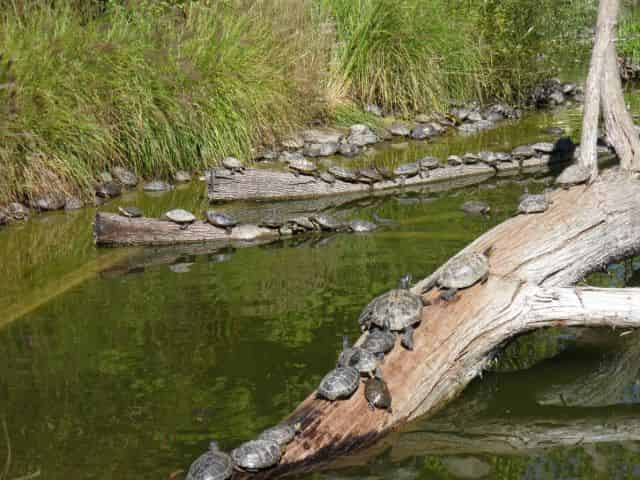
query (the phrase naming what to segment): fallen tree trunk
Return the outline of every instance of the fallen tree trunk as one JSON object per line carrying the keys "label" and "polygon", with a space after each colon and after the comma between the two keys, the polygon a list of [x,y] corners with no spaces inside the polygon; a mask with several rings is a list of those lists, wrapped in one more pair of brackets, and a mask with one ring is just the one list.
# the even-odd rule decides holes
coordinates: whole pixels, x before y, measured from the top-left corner
{"label": "fallen tree trunk", "polygon": [[[632,289],[575,288],[571,286],[586,274],[640,250],[640,185],[618,171],[609,171],[591,185],[553,192],[553,206],[547,212],[534,216],[518,216],[510,219],[480,237],[464,250],[482,251],[492,246],[490,274],[487,282],[462,291],[457,301],[448,303],[436,301],[423,309],[422,325],[415,331],[415,351],[409,352],[397,347],[386,359],[383,372],[393,397],[393,413],[369,410],[361,388],[348,400],[331,403],[317,399],[314,392],[291,414],[291,418],[302,419],[303,430],[288,447],[280,465],[259,475],[262,479],[310,470],[356,448],[369,445],[392,429],[423,415],[433,413],[458,394],[490,361],[495,350],[516,335],[538,328],[550,326],[589,326],[640,327],[640,291]],[[438,271],[413,287],[418,293],[433,284]],[[431,291],[426,296],[434,301],[438,293]]]}

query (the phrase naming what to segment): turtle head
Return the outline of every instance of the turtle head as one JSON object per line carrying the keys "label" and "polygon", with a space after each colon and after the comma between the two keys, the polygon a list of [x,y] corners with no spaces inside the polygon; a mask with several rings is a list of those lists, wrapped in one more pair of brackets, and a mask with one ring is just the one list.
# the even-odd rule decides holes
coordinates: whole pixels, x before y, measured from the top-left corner
{"label": "turtle head", "polygon": [[220,449],[217,442],[215,441],[211,441],[209,445],[209,450],[213,452],[216,452],[220,450]]}
{"label": "turtle head", "polygon": [[296,433],[296,434],[302,431],[302,422],[299,420],[297,421],[291,425]]}
{"label": "turtle head", "polygon": [[350,345],[349,346],[349,341],[348,336],[344,335],[343,334],[342,342],[343,348],[344,350],[348,349]]}
{"label": "turtle head", "polygon": [[412,277],[411,273],[407,273],[401,277],[399,281],[398,288],[401,289],[407,290],[408,289],[412,279]]}
{"label": "turtle head", "polygon": [[382,371],[380,367],[378,365],[375,370],[375,378],[380,379],[382,379],[383,378],[382,373]]}

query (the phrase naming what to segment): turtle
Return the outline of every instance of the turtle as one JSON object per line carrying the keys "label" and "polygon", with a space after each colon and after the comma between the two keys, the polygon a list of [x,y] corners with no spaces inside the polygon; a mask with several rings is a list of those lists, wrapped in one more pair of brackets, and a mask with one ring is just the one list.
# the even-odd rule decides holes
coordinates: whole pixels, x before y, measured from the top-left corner
{"label": "turtle", "polygon": [[346,367],[338,367],[329,372],[322,380],[317,390],[317,396],[331,401],[350,397],[357,389],[360,381],[360,373],[356,368],[350,366]]}
{"label": "turtle", "polygon": [[242,444],[231,452],[231,456],[237,468],[251,472],[255,472],[260,470],[269,468],[275,465],[279,462],[282,455],[282,448],[278,443],[272,440],[259,439],[246,442]]}
{"label": "turtle", "polygon": [[386,324],[384,329],[374,328],[370,329],[366,337],[360,347],[361,348],[377,355],[382,354],[381,361],[384,359],[384,354],[388,353],[394,348],[396,340],[396,335],[389,330],[388,322],[385,322]]}
{"label": "turtle", "polygon": [[268,228],[273,229],[280,229],[284,224],[283,220],[280,218],[273,216],[269,216],[262,219],[259,224],[260,227]]}
{"label": "turtle", "polygon": [[387,225],[397,225],[397,223],[399,223],[394,220],[382,217],[381,217],[375,212],[372,213],[372,218],[376,224]]}
{"label": "turtle", "polygon": [[343,348],[338,358],[337,363],[337,367],[346,367],[350,365],[351,358],[355,353],[357,349],[350,346],[348,336],[344,335],[342,340],[342,344]]}
{"label": "turtle", "polygon": [[186,476],[186,480],[225,480],[231,477],[233,470],[233,462],[232,457],[220,450],[216,442],[211,442],[208,451],[196,459],[191,465]]}
{"label": "turtle", "polygon": [[380,368],[376,368],[374,376],[365,382],[365,397],[372,411],[377,408],[386,410],[392,414],[392,410],[391,406],[392,400],[390,392],[386,383],[382,377],[382,373]]}
{"label": "turtle", "polygon": [[334,165],[329,168],[328,171],[331,174],[337,179],[346,182],[356,183],[358,180],[358,176],[357,172],[352,169],[345,167]]}
{"label": "turtle", "polygon": [[393,170],[390,169],[382,166],[377,166],[376,169],[383,179],[388,180],[393,180],[394,178]]}
{"label": "turtle", "polygon": [[206,218],[209,223],[214,226],[225,229],[227,233],[231,233],[232,228],[236,226],[238,222],[236,218],[226,213],[209,210],[206,213]]}
{"label": "turtle", "polygon": [[405,179],[415,176],[421,173],[421,171],[417,163],[406,163],[408,164],[403,164],[395,168],[393,172],[395,176],[400,177],[402,184]]}
{"label": "turtle", "polygon": [[222,167],[216,167],[211,169],[208,173],[209,181],[213,183],[213,180],[217,178],[226,179],[230,179],[233,174],[233,170]]}
{"label": "turtle", "polygon": [[456,294],[459,289],[467,288],[473,285],[479,281],[486,281],[489,274],[489,258],[490,248],[481,253],[477,252],[469,252],[463,253],[451,259],[444,267],[437,280],[437,284],[441,291],[441,298],[448,300],[452,299]]}
{"label": "turtle", "polygon": [[317,165],[313,162],[304,158],[295,158],[290,161],[288,166],[293,172],[296,177],[301,174],[316,177],[318,168]]}
{"label": "turtle", "polygon": [[461,207],[462,211],[468,214],[477,215],[486,215],[491,211],[490,207],[487,203],[480,201],[475,200],[471,200],[464,203]]}
{"label": "turtle", "polygon": [[291,442],[295,436],[301,429],[301,423],[299,422],[293,424],[283,423],[270,428],[264,431],[258,436],[257,440],[267,440],[275,442],[282,448],[286,447]]}
{"label": "turtle", "polygon": [[244,165],[239,159],[229,156],[222,159],[221,163],[223,167],[231,172],[231,174],[238,173],[243,173],[245,169]]}
{"label": "turtle", "polygon": [[373,325],[395,331],[403,331],[402,345],[409,350],[413,350],[413,335],[414,325],[419,323],[423,306],[423,302],[421,297],[409,291],[408,287],[411,276],[407,274],[401,278],[398,287],[375,298],[364,308],[358,319],[362,330],[369,330]]}
{"label": "turtle", "polygon": [[551,202],[549,200],[546,195],[542,194],[525,194],[521,199],[518,206],[518,213],[528,214],[537,213],[541,213],[547,210]]}
{"label": "turtle", "polygon": [[319,213],[321,214],[315,214],[310,216],[309,219],[319,230],[332,231],[336,231],[342,228],[343,224],[332,217],[326,214]]}
{"label": "turtle", "polygon": [[295,229],[304,231],[309,230],[315,230],[315,225],[308,217],[302,216],[294,217],[287,220],[287,223]]}
{"label": "turtle", "polygon": [[439,168],[441,165],[440,161],[435,157],[429,156],[428,156],[421,159],[417,161],[418,167],[422,170],[429,170]]}
{"label": "turtle", "polygon": [[174,187],[172,185],[164,181],[160,180],[153,180],[148,182],[143,185],[143,190],[149,192],[158,192],[170,190]]}
{"label": "turtle", "polygon": [[375,223],[364,220],[358,219],[354,219],[349,224],[349,228],[352,232],[357,233],[366,233],[371,232],[377,229],[379,227]]}
{"label": "turtle", "polygon": [[358,182],[372,184],[383,180],[383,178],[379,171],[375,168],[369,167],[359,169],[358,174],[359,175]]}
{"label": "turtle", "polygon": [[591,172],[587,169],[579,165],[575,164],[569,166],[558,176],[555,183],[565,188],[568,188],[574,185],[585,183],[590,180],[591,176]]}
{"label": "turtle", "polygon": [[328,171],[324,171],[319,174],[319,179],[331,185],[335,183],[336,177]]}
{"label": "turtle", "polygon": [[348,366],[356,368],[359,372],[361,374],[368,376],[372,376],[380,361],[380,356],[362,348],[356,347],[354,352],[349,359]]}
{"label": "turtle", "polygon": [[122,215],[129,218],[138,218],[143,216],[143,212],[140,208],[133,206],[127,206],[123,207],[118,207],[118,212]]}
{"label": "turtle", "polygon": [[181,209],[174,209],[165,213],[164,216],[165,219],[183,226],[181,228],[186,229],[188,225],[194,222],[196,218],[193,214],[185,210]]}

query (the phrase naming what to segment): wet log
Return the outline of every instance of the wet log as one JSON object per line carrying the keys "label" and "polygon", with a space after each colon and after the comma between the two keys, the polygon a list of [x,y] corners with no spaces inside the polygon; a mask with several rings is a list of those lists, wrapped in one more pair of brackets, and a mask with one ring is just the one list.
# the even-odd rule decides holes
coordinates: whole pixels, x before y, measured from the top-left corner
{"label": "wet log", "polygon": [[[543,214],[514,217],[497,226],[466,247],[463,251],[482,251],[491,246],[490,273],[487,281],[460,292],[457,301],[447,303],[437,300],[437,291],[431,289],[425,295],[433,304],[423,309],[422,321],[415,333],[415,350],[410,352],[397,348],[388,356],[382,368],[393,398],[393,413],[370,410],[363,396],[362,386],[350,399],[333,403],[317,399],[314,392],[295,409],[290,418],[301,419],[304,428],[288,447],[279,466],[260,474],[259,479],[311,470],[355,449],[370,445],[385,434],[409,421],[436,411],[461,392],[470,381],[487,366],[496,350],[513,337],[533,329],[550,326],[581,326],[640,327],[640,291],[636,289],[603,289],[572,286],[588,273],[640,250],[640,184],[617,170],[605,173],[592,184],[554,192],[552,207]],[[438,270],[412,288],[417,293],[430,289],[438,274]]]}

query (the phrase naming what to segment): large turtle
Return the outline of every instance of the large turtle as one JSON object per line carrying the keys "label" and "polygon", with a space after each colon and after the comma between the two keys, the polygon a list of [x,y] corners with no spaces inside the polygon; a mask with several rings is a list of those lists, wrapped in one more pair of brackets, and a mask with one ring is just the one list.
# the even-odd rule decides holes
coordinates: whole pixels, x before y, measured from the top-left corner
{"label": "large turtle", "polygon": [[529,214],[537,213],[541,213],[547,210],[551,202],[546,195],[542,194],[525,194],[521,199],[518,206],[518,213]]}
{"label": "large turtle", "polygon": [[260,470],[269,468],[275,465],[279,462],[282,455],[282,448],[277,442],[270,440],[261,439],[249,441],[243,444],[231,452],[231,456],[236,465],[239,469],[251,472],[255,472]]}
{"label": "large turtle", "polygon": [[360,381],[360,373],[355,367],[337,367],[326,375],[322,380],[317,390],[317,396],[331,401],[350,397],[357,389]]}
{"label": "large turtle", "polygon": [[366,167],[358,170],[358,181],[362,183],[373,184],[379,182],[383,180],[383,178],[379,171],[375,168],[371,167]]}
{"label": "large turtle", "polygon": [[472,215],[488,215],[491,209],[489,205],[485,202],[476,200],[469,200],[461,205],[461,210],[466,213]]}
{"label": "large turtle", "polygon": [[331,174],[337,179],[341,180],[341,181],[354,183],[358,181],[358,176],[357,172],[347,167],[345,167],[334,165],[329,168],[328,171]]}
{"label": "large turtle", "polygon": [[318,168],[315,163],[302,157],[303,158],[297,158],[290,160],[289,167],[293,172],[296,177],[301,174],[311,176],[317,177],[317,172]]}
{"label": "large turtle", "polygon": [[380,368],[376,368],[374,377],[368,379],[365,383],[365,397],[371,409],[374,410],[377,408],[384,409],[391,413],[392,413],[391,403],[392,401],[390,392],[386,383],[383,379]]}
{"label": "large turtle", "polygon": [[222,159],[221,163],[224,168],[228,170],[232,173],[243,173],[245,169],[244,165],[239,159],[229,156]]}
{"label": "large turtle", "polygon": [[283,423],[270,428],[264,431],[258,436],[258,440],[267,440],[275,442],[283,448],[290,443],[301,428],[301,423],[298,422],[293,424]]}
{"label": "large turtle", "polygon": [[164,216],[165,219],[178,224],[184,229],[196,220],[196,217],[191,213],[185,210],[181,209],[174,209],[165,213]]}
{"label": "large turtle", "polygon": [[214,226],[225,229],[227,233],[231,233],[232,228],[238,224],[238,220],[234,217],[232,215],[221,212],[217,212],[212,210],[206,211],[206,218],[209,223]]}
{"label": "large turtle", "polygon": [[200,456],[191,465],[186,476],[186,480],[225,480],[231,477],[233,470],[233,461],[231,457],[219,449],[216,442],[210,442],[209,451]]}
{"label": "large turtle", "polygon": [[473,252],[469,252],[461,254],[451,259],[444,267],[437,280],[437,284],[441,291],[441,297],[446,300],[453,298],[459,289],[467,288],[473,285],[479,281],[484,281],[488,278],[489,272],[489,259],[490,249],[486,249],[484,253]]}
{"label": "large turtle", "polygon": [[587,169],[577,164],[574,164],[567,167],[556,179],[556,183],[564,188],[568,188],[574,185],[585,183],[590,180],[591,176],[591,172]]}
{"label": "large turtle", "polygon": [[402,345],[409,350],[413,350],[413,335],[414,325],[420,322],[423,305],[421,297],[408,290],[411,275],[406,275],[400,279],[398,288],[385,293],[372,300],[364,309],[360,315],[358,320],[362,330],[369,330],[373,325],[391,330],[403,332]]}

